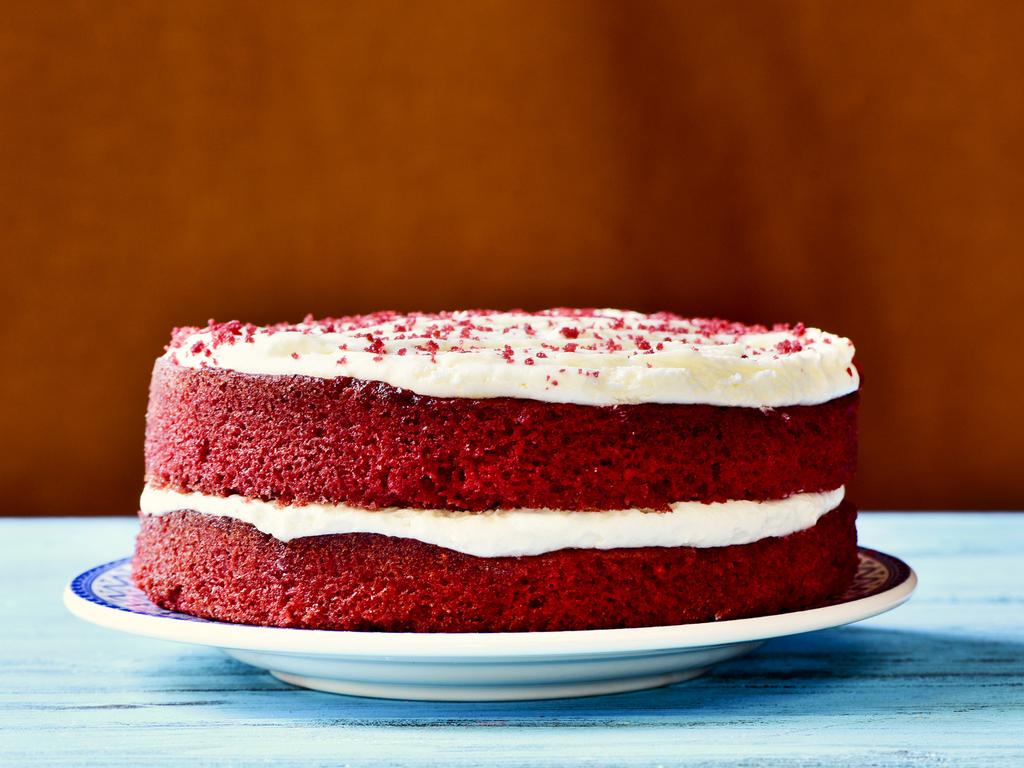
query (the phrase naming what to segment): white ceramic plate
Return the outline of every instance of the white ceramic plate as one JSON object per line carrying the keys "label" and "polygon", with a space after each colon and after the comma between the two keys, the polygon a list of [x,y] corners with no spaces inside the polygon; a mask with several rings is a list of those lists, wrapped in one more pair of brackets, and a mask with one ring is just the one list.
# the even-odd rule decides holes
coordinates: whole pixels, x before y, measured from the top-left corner
{"label": "white ceramic plate", "polygon": [[131,583],[129,558],[101,565],[77,576],[65,590],[64,603],[74,615],[100,626],[149,637],[215,647],[241,661],[263,669],[289,683],[328,692],[386,698],[463,701],[521,700],[596,695],[657,687],[697,677],[716,663],[748,653],[767,639],[844,625],[888,611],[907,600],[916,586],[916,575],[905,563],[882,552],[860,548],[860,568],[853,585],[843,596],[821,607],[777,615],[708,623],[644,628],[524,633],[380,633],[271,628],[211,621],[160,609]]}

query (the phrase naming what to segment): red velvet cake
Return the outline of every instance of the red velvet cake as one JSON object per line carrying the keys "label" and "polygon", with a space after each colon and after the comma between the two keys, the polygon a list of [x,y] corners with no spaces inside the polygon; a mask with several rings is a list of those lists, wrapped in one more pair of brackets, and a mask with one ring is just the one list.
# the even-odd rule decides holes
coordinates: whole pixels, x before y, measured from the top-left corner
{"label": "red velvet cake", "polygon": [[857,568],[855,511],[843,493],[855,470],[859,381],[849,340],[801,325],[768,327],[612,310],[558,310],[537,313],[473,311],[432,314],[385,313],[260,327],[233,322],[177,330],[153,372],[146,432],[146,480],[133,571],[137,585],[164,608],[226,621],[274,626],[374,631],[463,632],[563,630],[663,625],[762,615],[812,606],[845,589]]}

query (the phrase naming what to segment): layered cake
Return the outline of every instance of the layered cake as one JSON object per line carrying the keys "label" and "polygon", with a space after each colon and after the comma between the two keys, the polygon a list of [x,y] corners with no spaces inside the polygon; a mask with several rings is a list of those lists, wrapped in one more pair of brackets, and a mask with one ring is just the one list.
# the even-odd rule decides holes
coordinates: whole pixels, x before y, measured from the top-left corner
{"label": "layered cake", "polygon": [[855,470],[859,379],[850,340],[799,324],[770,327],[624,311],[556,309],[537,313],[474,311],[428,314],[383,313],[259,327],[235,321],[177,330],[153,369],[145,442],[146,482],[132,573],[137,585],[161,607],[224,621],[271,626],[395,632],[508,632],[656,626],[764,615],[812,606],[845,589],[856,571],[855,509],[843,494]]}

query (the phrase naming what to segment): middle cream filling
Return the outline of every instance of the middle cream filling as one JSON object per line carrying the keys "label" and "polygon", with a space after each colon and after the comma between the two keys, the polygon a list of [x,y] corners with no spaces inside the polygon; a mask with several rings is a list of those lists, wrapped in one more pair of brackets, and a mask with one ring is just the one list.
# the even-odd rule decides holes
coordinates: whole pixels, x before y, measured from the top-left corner
{"label": "middle cream filling", "polygon": [[480,557],[496,557],[536,555],[562,549],[608,549],[650,547],[716,547],[747,544],[769,537],[783,536],[809,528],[844,499],[844,487],[821,493],[802,493],[771,501],[676,502],[668,512],[637,509],[591,511],[586,512],[546,509],[516,509],[475,512],[400,508],[368,509],[341,504],[285,504],[237,495],[221,496],[146,486],[140,499],[141,514],[157,516],[183,510],[230,518],[251,524],[260,531],[285,542],[301,537],[351,533],[370,533],[411,539]]}

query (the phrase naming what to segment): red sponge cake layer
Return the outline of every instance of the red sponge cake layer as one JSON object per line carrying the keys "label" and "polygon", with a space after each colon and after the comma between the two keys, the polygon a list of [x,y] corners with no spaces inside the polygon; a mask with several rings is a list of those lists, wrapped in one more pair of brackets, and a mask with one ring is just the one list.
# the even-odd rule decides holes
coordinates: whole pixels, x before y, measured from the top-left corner
{"label": "red sponge cake layer", "polygon": [[239,521],[187,512],[143,518],[132,571],[136,583],[161,607],[204,617],[248,624],[347,630],[429,632],[538,631],[653,626],[757,616],[809,607],[842,590],[852,579],[857,563],[854,507],[845,502],[812,527],[790,535],[737,546],[698,549],[686,547],[597,550],[561,550],[530,557],[479,558],[412,540],[365,534],[314,536],[283,543]]}
{"label": "red sponge cake layer", "polygon": [[857,393],[817,405],[764,409],[654,403],[599,407],[508,398],[473,399],[425,397],[381,383],[345,378],[252,375],[217,369],[189,369],[161,359],[154,369],[147,422],[146,469],[150,483],[216,495],[237,494],[266,500],[344,502],[357,506],[479,510],[520,507],[583,510],[640,508],[665,509],[675,501],[777,500],[796,493],[832,490],[848,483],[855,472]]}

